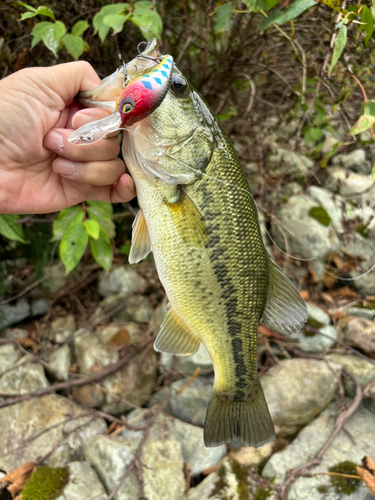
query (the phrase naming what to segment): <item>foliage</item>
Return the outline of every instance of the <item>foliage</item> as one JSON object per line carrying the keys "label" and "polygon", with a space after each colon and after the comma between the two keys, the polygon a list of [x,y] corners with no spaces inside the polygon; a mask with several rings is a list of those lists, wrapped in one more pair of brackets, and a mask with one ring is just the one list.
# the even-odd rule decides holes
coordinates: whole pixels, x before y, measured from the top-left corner
{"label": "foliage", "polygon": [[60,496],[62,490],[69,480],[69,471],[67,467],[61,468],[53,468],[45,466],[39,466],[31,476],[29,480],[28,480],[22,493],[22,500],[53,500]]}

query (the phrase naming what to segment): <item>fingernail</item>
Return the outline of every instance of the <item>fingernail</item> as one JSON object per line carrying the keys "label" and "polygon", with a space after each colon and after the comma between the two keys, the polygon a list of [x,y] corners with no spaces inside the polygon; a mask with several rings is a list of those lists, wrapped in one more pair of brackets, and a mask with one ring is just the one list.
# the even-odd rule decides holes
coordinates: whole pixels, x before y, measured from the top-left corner
{"label": "fingernail", "polygon": [[60,175],[65,176],[71,176],[75,174],[75,167],[74,163],[68,160],[60,158],[58,158],[52,163],[52,167],[54,171]]}
{"label": "fingernail", "polygon": [[63,136],[59,133],[55,131],[51,130],[46,136],[44,142],[44,146],[48,149],[52,151],[57,153],[61,153],[63,149]]}

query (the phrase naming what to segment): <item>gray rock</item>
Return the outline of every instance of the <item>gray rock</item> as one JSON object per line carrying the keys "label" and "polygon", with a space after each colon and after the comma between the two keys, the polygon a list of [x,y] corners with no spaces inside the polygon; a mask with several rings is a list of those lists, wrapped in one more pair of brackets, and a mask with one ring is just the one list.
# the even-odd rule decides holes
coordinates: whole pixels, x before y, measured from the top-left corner
{"label": "gray rock", "polygon": [[53,294],[64,288],[67,283],[68,279],[64,271],[64,269],[61,263],[60,263],[51,266],[51,267],[46,269],[46,274],[49,275],[48,282],[47,282],[50,289]]}
{"label": "gray rock", "polygon": [[373,266],[375,262],[375,242],[356,233],[355,233],[343,248],[347,254],[354,258],[356,262],[356,269],[348,274],[353,278],[354,278],[353,283],[359,292],[364,295],[375,295],[375,268],[368,272]]}
{"label": "gray rock", "polygon": [[105,397],[105,401],[101,408],[105,412],[113,414],[117,414],[134,408],[134,406],[140,406],[144,405],[151,395],[154,390],[157,379],[157,354],[151,349],[139,365],[139,359],[142,353],[134,356],[127,365],[123,367],[115,373],[102,380],[101,384]]}
{"label": "gray rock", "polygon": [[258,448],[243,446],[240,448],[231,452],[229,458],[236,461],[243,467],[247,468],[251,467],[254,468],[258,468],[262,466],[270,457],[276,450],[284,447],[288,443],[284,438],[280,438],[268,443]]}
{"label": "gray rock", "polygon": [[129,296],[121,293],[116,295],[110,295],[101,301],[91,318],[93,321],[97,321],[104,316],[105,311],[115,307],[115,305],[122,303],[123,305],[122,309],[113,314],[112,319],[119,323],[135,321],[144,322],[148,323],[153,315],[153,309],[147,297],[137,294]]}
{"label": "gray rock", "polygon": [[69,314],[69,315],[59,317],[53,321],[52,320],[49,332],[48,337],[51,341],[58,343],[62,343],[76,331],[76,324],[75,319],[73,315]]}
{"label": "gray rock", "polygon": [[15,324],[29,317],[30,315],[30,305],[24,298],[20,298],[16,303],[12,303],[6,304],[0,306],[0,328],[5,328],[13,324]]}
{"label": "gray rock", "polygon": [[[183,421],[199,426],[203,426],[205,418],[207,407],[212,391],[212,379],[204,380],[198,377],[188,386],[184,388],[190,380],[190,378],[185,378],[172,383],[172,392],[169,404],[165,408],[166,412]],[[148,407],[164,401],[168,392],[168,388],[164,388],[156,393],[149,402]],[[184,391],[180,392],[183,387]]]}
{"label": "gray rock", "polygon": [[9,472],[27,462],[36,461],[38,457],[42,457],[54,449],[52,453],[46,460],[47,465],[54,467],[63,466],[74,460],[83,460],[83,447],[89,438],[95,435],[104,433],[107,427],[103,419],[99,418],[92,420],[92,416],[84,416],[88,410],[76,404],[67,398],[57,395],[47,395],[40,398],[25,401],[12,406],[0,408],[0,462],[0,469]]}
{"label": "gray rock", "polygon": [[[161,413],[155,423],[150,429],[149,438],[157,440],[162,440],[169,438],[177,440],[181,445],[183,461],[189,463],[191,474],[195,475],[200,473],[204,470],[215,466],[227,453],[226,445],[210,448],[205,447],[203,437],[203,429]],[[144,425],[148,422],[146,418],[138,418],[144,414],[148,414],[150,410],[143,411],[137,408],[126,417],[129,422],[136,417],[138,417],[134,423],[137,426]],[[127,439],[134,439],[136,432],[126,429],[120,435]],[[139,430],[136,435],[140,440],[143,433]]]}
{"label": "gray rock", "polygon": [[355,197],[372,188],[373,186],[373,182],[372,175],[363,175],[351,172],[349,172],[345,169],[337,167],[330,167],[326,169],[327,171],[327,177],[324,186],[329,192],[336,192],[346,196]]}
{"label": "gray rock", "polygon": [[364,318],[356,317],[344,317],[338,323],[338,334],[341,341],[351,346],[361,350],[367,354],[371,355],[375,355],[375,323]]}
{"label": "gray rock", "polygon": [[64,380],[68,380],[70,366],[72,361],[71,358],[71,352],[69,346],[66,344],[52,352],[47,358],[46,361],[53,370],[53,374],[58,376],[59,379]]}
{"label": "gray rock", "polygon": [[308,158],[286,149],[280,147],[276,145],[276,148],[272,154],[267,157],[267,162],[274,173],[284,173],[288,172],[290,174],[305,174],[314,166],[314,162]]}
{"label": "gray rock", "polygon": [[343,154],[339,154],[333,157],[332,162],[333,166],[343,167],[343,168],[352,170],[360,174],[371,174],[371,164],[366,158],[366,153],[364,149],[357,149],[347,153]]}
{"label": "gray rock", "polygon": [[332,134],[325,132],[325,138],[322,149],[322,153],[325,155],[331,152],[336,145],[336,144],[340,142],[340,140],[332,135]]}
{"label": "gray rock", "polygon": [[308,352],[320,352],[333,346],[333,345],[337,339],[337,333],[336,328],[332,325],[327,325],[319,328],[320,332],[325,335],[322,335],[307,331],[300,331],[295,333],[290,336],[290,340],[299,344],[299,346],[303,351]]}
{"label": "gray rock", "polygon": [[55,500],[106,500],[107,494],[95,471],[93,470],[88,462],[80,462],[72,462],[68,465],[69,471],[69,482],[64,488],[62,494]]}
{"label": "gray rock", "polygon": [[105,297],[116,294],[127,294],[135,292],[141,293],[145,290],[147,283],[136,271],[133,266],[120,266],[107,273],[103,272],[99,279],[99,293]]}
{"label": "gray rock", "polygon": [[46,314],[50,306],[50,301],[47,300],[43,298],[42,298],[34,300],[31,304],[31,312],[32,316],[40,316]]}
{"label": "gray rock", "polygon": [[345,308],[345,311],[346,315],[351,316],[363,317],[371,321],[375,319],[375,310],[373,309],[368,309],[364,307],[359,307],[351,306],[353,307],[349,307]]}
{"label": "gray rock", "polygon": [[324,361],[310,359],[296,358],[282,361],[281,363],[272,367],[265,375],[261,377],[261,381],[274,425],[277,436],[285,437],[294,435],[307,423],[325,408],[331,400],[337,388],[337,380]]}
{"label": "gray rock", "polygon": [[[212,361],[208,352],[206,348],[201,341],[198,351],[194,354],[190,356],[183,357],[179,357],[177,362],[176,369],[181,371],[189,375],[193,375],[195,371],[198,367],[202,371],[208,371],[213,369]],[[163,371],[168,371],[172,365],[173,355],[166,353],[162,353],[160,359],[161,367]]]}
{"label": "gray rock", "polygon": [[4,373],[10,368],[15,365],[17,361],[21,358],[21,354],[19,350],[15,348],[14,344],[7,344],[1,345],[0,343],[0,376]]}
{"label": "gray rock", "polygon": [[145,335],[146,329],[137,323],[135,322],[126,322],[122,323],[113,323],[102,327],[98,327],[95,332],[102,342],[110,342],[113,340],[115,344],[121,343],[128,344],[134,344],[140,341],[145,340]]}
{"label": "gray rock", "polygon": [[18,328],[7,328],[2,336],[0,333],[0,337],[4,337],[4,338],[12,340],[24,337],[27,338],[28,336],[28,331],[24,329]]}
{"label": "gray rock", "polygon": [[[141,458],[144,483],[144,496],[150,500],[182,500],[184,494],[185,484],[183,473],[183,462],[181,452],[181,446],[176,440],[168,439],[161,441],[149,439],[144,446]],[[97,472],[108,492],[112,491],[118,484],[127,466],[131,461],[137,449],[136,440],[126,440],[118,436],[113,437],[107,436],[96,436],[88,441],[85,447],[85,456]],[[113,500],[137,500],[139,492],[137,473],[132,470],[115,496]]]}
{"label": "gray rock", "polygon": [[[289,500],[343,500],[372,500],[374,497],[363,483],[359,482],[352,493],[344,495],[335,491],[329,476],[315,475],[320,472],[328,472],[328,468],[349,460],[359,465],[364,455],[375,456],[375,441],[368,437],[373,435],[373,430],[375,426],[375,415],[369,410],[361,406],[345,423],[345,429],[340,431],[326,451],[320,464],[306,471],[313,477],[300,477],[292,485],[288,496]],[[273,455],[264,467],[262,475],[272,479],[277,484],[282,482],[288,469],[292,469],[303,464],[317,453],[325,443],[333,430],[337,412],[337,402],[335,401],[318,417],[301,431],[295,440],[284,450]]]}
{"label": "gray rock", "polygon": [[77,362],[81,374],[90,375],[95,372],[100,371],[104,368],[117,362],[119,358],[119,354],[110,344],[102,342],[96,335],[89,331],[80,330],[74,340]]}
{"label": "gray rock", "polygon": [[[344,367],[353,374],[362,387],[375,377],[375,366],[371,363],[357,356],[331,353],[326,356],[326,359],[332,362],[335,369]],[[343,380],[346,394],[351,397],[354,397],[355,391],[354,381],[344,373]],[[375,385],[369,390],[370,394],[375,394]]]}
{"label": "gray rock", "polygon": [[316,328],[320,328],[327,325],[330,325],[332,321],[331,320],[330,316],[322,309],[321,308],[310,303],[306,303],[308,311],[308,316],[307,323],[312,325],[313,327],[313,324],[317,324]]}
{"label": "gray rock", "polygon": [[99,408],[104,402],[104,394],[102,388],[97,384],[90,384],[80,387],[72,387],[72,393],[73,397],[81,404],[88,407],[93,408]]}
{"label": "gray rock", "polygon": [[341,202],[325,189],[317,186],[309,186],[306,190],[306,194],[307,194],[316,201],[319,206],[323,207],[331,219],[331,224],[338,232],[342,232],[342,223],[343,211],[341,206]]}
{"label": "gray rock", "polygon": [[13,396],[25,394],[47,387],[50,385],[45,376],[44,370],[42,365],[34,363],[21,362],[20,364],[13,369],[7,372],[2,376],[0,378],[0,396]]}

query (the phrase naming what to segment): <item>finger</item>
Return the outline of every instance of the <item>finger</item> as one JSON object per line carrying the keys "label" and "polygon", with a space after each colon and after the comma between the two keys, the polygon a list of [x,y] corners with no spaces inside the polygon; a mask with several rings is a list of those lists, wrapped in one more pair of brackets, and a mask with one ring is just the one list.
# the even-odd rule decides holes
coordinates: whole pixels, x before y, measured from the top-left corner
{"label": "finger", "polygon": [[[109,115],[107,111],[97,108],[87,108],[77,112],[72,119],[72,126],[76,129],[82,126],[105,117]],[[108,138],[117,136],[120,133],[117,131],[107,135]]]}
{"label": "finger", "polygon": [[99,142],[82,146],[69,143],[68,139],[73,130],[63,129],[54,129],[46,134],[43,144],[45,148],[62,156],[71,160],[84,162],[93,161],[110,160],[115,158],[119,155],[120,147],[118,142],[115,138],[103,140]]}
{"label": "finger", "polygon": [[73,162],[61,157],[59,157],[53,162],[52,167],[55,172],[61,176],[77,182],[95,185],[96,186],[103,186],[113,184],[118,181],[121,176],[125,173],[125,166],[122,160],[118,158],[113,160],[100,162],[96,161],[88,162]]}

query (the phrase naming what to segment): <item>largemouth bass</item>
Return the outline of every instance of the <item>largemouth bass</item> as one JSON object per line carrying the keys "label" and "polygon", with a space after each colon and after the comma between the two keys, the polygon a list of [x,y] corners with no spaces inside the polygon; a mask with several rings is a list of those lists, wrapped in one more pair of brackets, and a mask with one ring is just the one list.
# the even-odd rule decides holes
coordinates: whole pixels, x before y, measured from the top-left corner
{"label": "largemouth bass", "polygon": [[[130,263],[138,262],[152,250],[159,277],[165,289],[169,302],[169,309],[155,342],[155,350],[182,356],[192,355],[203,341],[212,359],[215,375],[213,393],[206,416],[204,438],[207,447],[240,440],[242,444],[258,447],[274,438],[274,429],[257,372],[257,332],[259,322],[282,335],[289,335],[302,327],[307,317],[306,306],[298,291],[268,255],[261,237],[256,206],[248,190],[248,185],[231,142],[211,110],[196,90],[191,87],[176,66],[172,65],[163,87],[164,95],[146,117],[142,115],[129,127],[123,119],[119,128],[124,127],[123,154],[127,167],[135,182],[140,209],[134,222]],[[104,107],[111,103],[113,123],[119,123],[119,100],[124,91],[119,71],[106,80],[100,88],[83,94],[84,103]],[[143,55],[127,65],[127,82],[125,89],[142,76],[143,81],[168,56],[160,56],[155,40],[150,42]],[[79,128],[71,139],[77,143],[86,141]],[[133,107],[135,117],[138,104],[136,98]],[[93,141],[96,135],[85,129]]]}

